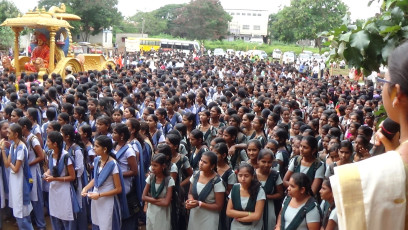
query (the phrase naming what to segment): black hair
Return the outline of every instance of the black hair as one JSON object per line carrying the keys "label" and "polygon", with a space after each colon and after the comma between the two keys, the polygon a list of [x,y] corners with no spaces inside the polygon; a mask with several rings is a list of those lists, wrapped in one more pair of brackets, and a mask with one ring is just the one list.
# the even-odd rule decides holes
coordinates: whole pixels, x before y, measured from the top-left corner
{"label": "black hair", "polygon": [[130,137],[130,133],[128,128],[125,124],[121,123],[115,126],[114,131],[120,135],[123,135],[123,139],[126,143],[128,141]]}
{"label": "black hair", "polygon": [[10,127],[9,127],[12,132],[17,133],[18,139],[24,143],[26,143],[24,139],[23,140],[22,128],[19,124],[15,123],[16,124],[11,124]]}
{"label": "black hair", "polygon": [[155,152],[160,153],[161,153],[165,155],[169,162],[170,160],[171,162],[172,157],[172,153],[171,148],[167,145],[162,143],[162,144],[157,145],[157,151]]}
{"label": "black hair", "polygon": [[81,117],[82,121],[84,121],[88,123],[89,121],[88,117],[86,112],[87,112],[85,108],[81,106],[78,106],[74,107],[74,112],[75,112]]}
{"label": "black hair", "polygon": [[313,196],[313,192],[311,188],[311,181],[307,175],[303,173],[295,173],[291,175],[291,177],[296,185],[300,188],[304,187],[305,189],[306,195]]}
{"label": "black hair", "polygon": [[61,128],[61,125],[56,121],[51,121],[48,125],[48,127],[50,127],[54,130],[52,131],[57,131],[59,132]]}
{"label": "black hair", "polygon": [[179,146],[181,141],[181,137],[180,135],[168,133],[166,136],[166,137],[172,145],[177,146],[178,149]]}
{"label": "black hair", "polygon": [[[158,153],[153,156],[151,161],[154,162],[158,163],[158,164],[162,165],[164,164],[166,166],[164,170],[163,171],[163,175],[166,177],[170,175],[170,173],[169,171],[171,162],[166,155],[162,153]],[[150,185],[153,186],[155,185]]]}
{"label": "black hair", "polygon": [[258,193],[261,186],[261,184],[258,180],[256,176],[255,170],[253,166],[245,162],[246,163],[242,163],[238,168],[237,172],[239,173],[240,170],[244,168],[246,168],[250,175],[251,174],[253,177],[251,183],[249,187],[249,191],[248,191],[250,195],[250,199],[256,199]]}
{"label": "black hair", "polygon": [[[57,143],[58,150],[59,150],[57,154],[57,166],[61,157],[63,149],[63,138],[60,132],[56,131],[52,131],[47,134],[47,138],[53,143]],[[58,174],[57,167],[54,167],[54,169],[52,172],[53,176],[58,176]],[[50,157],[52,157],[51,155]]]}
{"label": "black hair", "polygon": [[252,140],[249,140],[247,144],[247,149],[250,144],[254,144],[255,146],[259,151],[263,148],[261,142],[259,140],[255,139],[250,139]]}
{"label": "black hair", "polygon": [[22,117],[18,120],[18,124],[22,127],[24,127],[24,125],[27,129],[27,130],[31,131],[33,123],[32,124],[31,120],[28,120],[30,119],[26,117]]}
{"label": "black hair", "polygon": [[73,143],[80,143],[80,139],[78,134],[76,133],[74,128],[73,126],[69,124],[66,124],[61,127],[61,133],[63,133],[65,135],[69,136],[70,141]]}
{"label": "black hair", "polygon": [[315,154],[318,150],[318,142],[316,138],[312,136],[305,136],[302,138],[302,142],[304,139],[310,147],[311,149],[315,151],[313,154],[315,157]]}
{"label": "black hair", "polygon": [[92,142],[92,127],[90,125],[86,124],[84,126],[83,124],[80,128],[84,134],[85,133],[87,136],[89,141]]}
{"label": "black hair", "polygon": [[274,156],[273,152],[269,149],[261,149],[263,150],[259,151],[257,159],[258,161],[262,159],[266,156],[269,155],[273,161],[275,157]]}
{"label": "black hair", "polygon": [[107,148],[107,152],[109,156],[115,159],[116,159],[116,155],[112,152],[113,148],[113,144],[111,138],[105,135],[99,135],[99,136],[95,138],[95,143],[96,143],[102,147],[105,148]]}
{"label": "black hair", "polygon": [[204,141],[203,137],[204,139],[204,134],[199,130],[197,129],[195,129],[191,131],[190,134],[193,137],[198,140],[201,140],[201,144],[204,145],[205,145]]}
{"label": "black hair", "polygon": [[214,169],[213,169],[216,173],[217,171],[217,156],[214,152],[210,151],[207,151],[203,153],[202,156],[206,156],[208,157],[210,162],[209,162],[211,166],[214,166]]}
{"label": "black hair", "polygon": [[340,144],[339,149],[344,147],[349,149],[351,154],[353,153],[353,146],[352,142],[351,142],[348,140],[344,140],[340,142]]}
{"label": "black hair", "polygon": [[393,84],[399,84],[401,88],[401,91],[406,95],[408,95],[408,71],[406,67],[408,64],[408,58],[406,54],[407,54],[408,50],[408,42],[404,42],[403,44],[399,46],[395,49],[394,50],[389,57],[388,62],[388,68],[389,72],[390,80]]}
{"label": "black hair", "polygon": [[61,113],[57,116],[62,119],[67,123],[65,124],[69,124],[70,120],[69,118],[70,118],[68,113],[64,112]]}
{"label": "black hair", "polygon": [[[215,144],[213,148],[213,152],[214,151],[218,153],[223,157],[224,161],[228,164],[228,147],[225,142],[221,142],[216,144]],[[221,139],[223,140],[222,137]]]}

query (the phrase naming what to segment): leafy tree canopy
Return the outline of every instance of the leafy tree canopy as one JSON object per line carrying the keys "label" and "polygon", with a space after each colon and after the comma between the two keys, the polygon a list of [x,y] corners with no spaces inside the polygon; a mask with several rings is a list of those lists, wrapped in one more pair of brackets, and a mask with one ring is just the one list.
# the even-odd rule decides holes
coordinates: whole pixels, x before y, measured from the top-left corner
{"label": "leafy tree canopy", "polygon": [[89,39],[89,35],[94,35],[99,33],[105,28],[112,27],[118,25],[122,22],[123,18],[121,14],[117,8],[118,0],[39,0],[39,6],[48,9],[52,6],[58,6],[62,3],[66,4],[67,12],[75,14],[81,17],[81,21],[71,22],[69,23],[75,28],[74,32],[78,33],[80,31],[84,32],[85,37],[83,38],[85,41]]}
{"label": "leafy tree canopy", "polygon": [[[344,59],[348,64],[364,71],[364,74],[368,75],[373,71],[378,71],[382,64],[386,65],[390,54],[392,50],[403,42],[408,38],[408,1],[404,0],[384,0],[379,14],[369,19],[364,23],[351,23],[348,17],[344,17],[340,26],[324,34],[330,37],[328,44],[331,48],[331,59]],[[370,5],[376,0],[370,0],[368,5]]]}
{"label": "leafy tree canopy", "polygon": [[296,42],[297,40],[308,39],[316,39],[319,33],[341,25],[341,18],[348,12],[348,8],[342,1],[334,0],[292,0],[291,5],[284,8],[275,15],[270,15],[269,31],[274,38],[285,42]]}
{"label": "leafy tree canopy", "polygon": [[175,17],[173,21],[173,27],[170,33],[175,36],[185,37],[189,39],[196,39],[200,40],[209,39],[222,39],[228,34],[228,22],[230,22],[232,18],[223,8],[219,0],[192,0],[190,3],[179,9],[175,12]]}
{"label": "leafy tree canopy", "polygon": [[[4,0],[0,1],[0,23],[4,22],[7,18],[12,18],[17,17],[20,12],[19,11],[15,5],[11,2],[7,0]],[[0,49],[5,49],[12,46],[13,44],[14,38],[14,34],[12,30],[8,27],[0,27]]]}

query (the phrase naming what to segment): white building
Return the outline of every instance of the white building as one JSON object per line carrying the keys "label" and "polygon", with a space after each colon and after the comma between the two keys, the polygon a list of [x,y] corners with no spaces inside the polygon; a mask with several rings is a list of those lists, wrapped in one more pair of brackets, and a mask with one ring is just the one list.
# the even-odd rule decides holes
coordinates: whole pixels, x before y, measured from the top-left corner
{"label": "white building", "polygon": [[261,38],[267,35],[267,31],[269,15],[269,10],[233,9],[226,9],[224,10],[232,16],[232,20],[229,24],[229,33],[228,40],[232,40],[241,39],[245,41],[249,41],[255,38]]}
{"label": "white building", "polygon": [[79,34],[73,35],[72,39],[73,39],[74,42],[88,42],[92,44],[98,44],[102,46],[104,48],[109,48],[107,49],[113,48],[113,37],[112,30],[108,29],[105,29],[99,33],[95,35],[89,35],[88,41],[84,41],[83,38],[85,37],[84,34]]}

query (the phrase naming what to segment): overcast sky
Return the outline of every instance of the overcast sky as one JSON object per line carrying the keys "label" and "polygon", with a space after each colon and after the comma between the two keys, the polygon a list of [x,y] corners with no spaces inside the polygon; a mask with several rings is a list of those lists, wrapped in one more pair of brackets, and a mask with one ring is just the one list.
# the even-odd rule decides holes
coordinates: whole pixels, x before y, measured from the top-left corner
{"label": "overcast sky", "polygon": [[[139,0],[140,1],[132,0],[119,0],[118,10],[125,16],[132,16],[138,11],[151,11],[167,4],[187,3],[191,0],[151,0],[147,1]],[[289,4],[290,0],[253,0],[249,1],[243,0],[221,0],[223,7],[227,9],[265,9],[271,12],[276,12],[284,6]],[[373,16],[379,12],[380,5],[376,0],[371,7],[367,6],[369,0],[343,0],[349,7],[351,13],[351,17],[353,20],[358,19],[365,19]],[[19,9],[23,14],[37,5],[38,0],[11,0]]]}

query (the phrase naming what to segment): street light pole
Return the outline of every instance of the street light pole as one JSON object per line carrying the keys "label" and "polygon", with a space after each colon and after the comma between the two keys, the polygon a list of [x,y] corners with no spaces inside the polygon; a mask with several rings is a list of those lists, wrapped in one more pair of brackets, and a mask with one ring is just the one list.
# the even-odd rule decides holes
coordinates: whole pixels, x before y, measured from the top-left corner
{"label": "street light pole", "polygon": [[145,20],[146,19],[142,18],[142,39],[144,36],[144,30]]}

